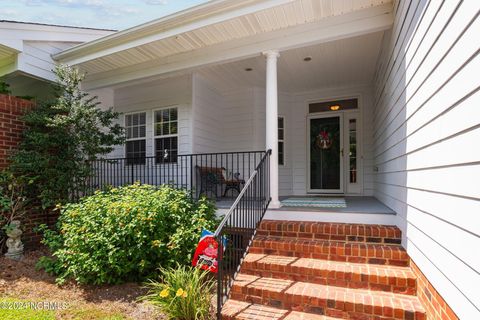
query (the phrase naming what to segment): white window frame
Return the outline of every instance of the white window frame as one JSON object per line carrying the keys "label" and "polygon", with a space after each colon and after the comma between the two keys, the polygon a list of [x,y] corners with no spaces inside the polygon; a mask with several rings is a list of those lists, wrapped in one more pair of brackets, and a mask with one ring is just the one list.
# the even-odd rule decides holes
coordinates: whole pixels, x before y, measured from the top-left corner
{"label": "white window frame", "polygon": [[[287,161],[286,160],[286,117],[282,115],[278,115],[277,118],[277,125],[278,123],[278,119],[280,119],[281,117],[283,124],[283,129],[282,127],[283,133],[283,139],[278,138],[278,131],[277,134],[277,138],[278,142],[276,143],[283,143],[283,163],[278,163],[279,166],[285,166]],[[277,131],[281,130],[279,129],[281,128],[277,128]]]}
{"label": "white window frame", "polygon": [[[147,111],[131,111],[133,112],[124,113],[124,127],[126,131],[128,130],[127,125],[127,116],[129,116],[137,114],[145,114],[145,125],[144,123],[145,129],[145,135],[142,137],[132,138],[128,138],[126,137],[125,142],[125,151],[124,149],[125,158],[128,158],[127,149],[127,142],[132,141],[137,141],[144,140],[145,142],[145,156],[146,158],[148,153],[147,150],[147,138],[148,132]],[[128,136],[127,135],[125,132],[125,136]]]}
{"label": "white window frame", "polygon": [[[178,105],[172,105],[168,106],[165,106],[160,108],[152,109],[152,144],[153,154],[156,159],[156,139],[159,138],[167,138],[176,137],[177,139],[177,161],[165,163],[166,164],[173,164],[177,162],[178,160],[179,148],[179,109]],[[156,112],[165,110],[168,109],[176,109],[177,113],[177,132],[176,134],[160,135],[156,135],[155,128],[156,130]]]}

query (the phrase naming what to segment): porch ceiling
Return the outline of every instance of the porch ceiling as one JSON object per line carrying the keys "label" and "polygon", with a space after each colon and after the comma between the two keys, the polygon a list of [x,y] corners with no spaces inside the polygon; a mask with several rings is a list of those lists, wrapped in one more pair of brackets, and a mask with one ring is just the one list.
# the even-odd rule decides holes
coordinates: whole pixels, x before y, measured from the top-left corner
{"label": "porch ceiling", "polygon": [[387,29],[391,24],[392,0],[241,0],[219,0],[127,30],[112,35],[91,43],[87,43],[65,51],[54,56],[58,61],[78,66],[89,75],[87,87],[93,88],[118,84],[143,77],[161,75],[211,64],[238,60],[256,55],[264,50],[273,49],[285,50],[289,48],[299,47],[299,42],[305,45]]}
{"label": "porch ceiling", "polygon": [[[384,31],[356,37],[338,40],[317,45],[284,51],[280,55],[278,62],[278,89],[283,92],[302,92],[315,90],[321,88],[337,87],[341,86],[370,84],[373,80],[375,68],[380,50]],[[265,57],[256,57],[230,63],[202,68],[199,73],[211,83],[218,91],[227,92],[237,88],[253,87],[265,87]],[[307,57],[311,57],[310,62],[303,61]],[[249,67],[252,71],[246,71]]]}

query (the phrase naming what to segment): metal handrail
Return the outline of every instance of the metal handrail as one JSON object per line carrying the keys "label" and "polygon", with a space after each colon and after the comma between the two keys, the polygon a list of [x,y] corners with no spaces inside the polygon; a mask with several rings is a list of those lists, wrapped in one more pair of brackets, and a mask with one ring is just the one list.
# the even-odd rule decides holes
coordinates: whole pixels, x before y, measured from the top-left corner
{"label": "metal handrail", "polygon": [[[217,259],[217,318],[221,320],[221,312],[223,305],[229,294],[231,287],[256,232],[256,228],[262,219],[267,209],[270,202],[269,175],[269,161],[272,150],[268,150],[257,165],[227,213],[217,228],[214,234],[218,244]],[[224,246],[224,237],[231,237],[227,241],[227,247]]]}
{"label": "metal handrail", "polygon": [[214,237],[218,237],[220,233],[224,227],[226,223],[232,214],[245,193],[247,189],[253,180],[253,178],[257,175],[258,171],[256,168],[245,184],[245,185],[238,196],[237,197],[227,213],[224,217],[214,233]]}

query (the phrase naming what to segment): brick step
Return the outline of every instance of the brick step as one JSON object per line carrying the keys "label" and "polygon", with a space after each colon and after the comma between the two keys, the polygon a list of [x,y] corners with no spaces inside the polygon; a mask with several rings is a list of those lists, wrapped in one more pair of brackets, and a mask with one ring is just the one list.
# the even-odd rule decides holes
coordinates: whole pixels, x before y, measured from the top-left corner
{"label": "brick step", "polygon": [[264,236],[256,236],[249,250],[249,253],[276,255],[339,261],[388,265],[405,266],[409,266],[409,258],[405,250],[400,245],[388,245],[364,243],[357,243],[323,240],[315,240],[299,239]]}
{"label": "brick step", "polygon": [[362,264],[336,261],[260,254],[249,253],[245,258],[241,268],[241,273],[264,277],[275,278],[351,288],[360,288],[378,291],[383,291],[413,295],[416,295],[416,278],[410,268],[404,267],[369,264]]}
{"label": "brick step", "polygon": [[222,310],[222,320],[232,320],[236,319],[241,320],[280,320],[278,319],[287,320],[339,320],[336,318],[326,316],[282,309],[260,305],[229,299],[225,304]]}
{"label": "brick step", "polygon": [[316,239],[355,242],[377,243],[386,244],[401,244],[401,231],[397,226],[379,225],[351,224],[339,223],[312,222],[306,221],[289,221],[263,220],[260,225],[257,234],[261,236],[287,237],[305,239]]}
{"label": "brick step", "polygon": [[425,311],[416,296],[405,295],[388,292],[381,292],[362,289],[356,289],[346,288],[271,278],[265,278],[240,273],[235,281],[231,291],[231,299],[288,310],[298,311],[346,319],[395,319],[426,320]]}

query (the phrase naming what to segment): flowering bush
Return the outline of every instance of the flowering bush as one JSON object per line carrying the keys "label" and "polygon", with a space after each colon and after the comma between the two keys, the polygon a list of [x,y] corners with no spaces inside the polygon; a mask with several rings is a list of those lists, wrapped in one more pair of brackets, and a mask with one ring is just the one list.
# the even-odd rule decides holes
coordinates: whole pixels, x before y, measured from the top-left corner
{"label": "flowering bush", "polygon": [[193,200],[188,192],[168,186],[157,187],[146,185],[136,184],[100,192],[96,192],[93,196],[83,198],[79,203],[67,204],[63,209],[58,221],[57,230],[49,230],[44,225],[44,242],[53,253],[53,258],[43,257],[39,262],[39,266],[58,276],[57,281],[61,283],[67,279],[73,279],[80,283],[100,284],[142,280],[152,277],[158,268],[190,264],[202,228],[213,229],[216,224],[213,205],[207,199]]}
{"label": "flowering bush", "polygon": [[187,320],[203,320],[210,319],[212,293],[215,282],[210,279],[208,272],[196,268],[181,266],[176,268],[160,269],[161,275],[161,282],[151,281],[148,283],[149,291],[147,295],[142,298],[161,308],[162,312],[166,314],[170,319]]}

